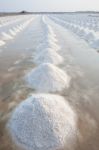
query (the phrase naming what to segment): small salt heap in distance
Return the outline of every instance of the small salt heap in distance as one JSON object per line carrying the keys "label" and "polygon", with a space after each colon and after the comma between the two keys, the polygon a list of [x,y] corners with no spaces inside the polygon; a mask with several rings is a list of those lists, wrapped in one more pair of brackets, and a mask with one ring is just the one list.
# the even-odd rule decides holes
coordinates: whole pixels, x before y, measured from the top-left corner
{"label": "small salt heap in distance", "polygon": [[54,35],[48,34],[48,39],[50,39],[54,42],[58,42],[58,40],[54,37],[52,36]]}
{"label": "small salt heap in distance", "polygon": [[48,39],[48,42],[51,48],[55,49],[57,51],[61,49],[61,47],[50,39]]}
{"label": "small salt heap in distance", "polygon": [[6,43],[2,40],[0,40],[0,46],[6,45],[4,44]]}
{"label": "small salt heap in distance", "polygon": [[50,48],[46,48],[48,49],[43,50],[38,54],[37,52],[34,59],[34,61],[36,64],[47,63],[51,63],[57,65],[62,63],[63,61],[63,60],[62,56],[61,56],[55,52],[55,50]]}
{"label": "small salt heap in distance", "polygon": [[2,32],[2,40],[6,41],[12,39],[14,38],[9,34],[5,33],[7,32]]}

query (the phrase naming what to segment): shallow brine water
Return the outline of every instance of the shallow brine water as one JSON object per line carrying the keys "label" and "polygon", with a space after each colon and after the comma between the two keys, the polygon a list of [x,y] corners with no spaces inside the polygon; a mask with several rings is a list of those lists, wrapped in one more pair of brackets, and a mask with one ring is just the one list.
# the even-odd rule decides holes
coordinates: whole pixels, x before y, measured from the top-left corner
{"label": "shallow brine water", "polygon": [[[67,100],[77,116],[77,129],[75,137],[75,144],[69,149],[72,150],[98,150],[99,148],[99,104],[99,70],[99,56],[96,49],[92,48],[88,42],[80,37],[71,30],[66,27],[65,23],[63,24],[66,20],[67,15],[60,15],[32,15],[28,17],[33,19],[29,24],[29,25],[16,36],[11,40],[6,41],[5,40],[6,44],[0,47],[0,150],[17,150],[13,143],[9,140],[6,129],[5,127],[15,107],[17,107],[19,103],[23,101],[27,98],[34,93],[38,93],[38,90],[34,88],[34,89],[29,86],[25,79],[26,76],[30,71],[39,66],[39,64],[34,63],[34,59],[37,54],[42,53],[43,50],[50,47],[61,56],[62,56],[64,61],[60,64],[56,65],[61,69],[66,73],[67,73],[70,78],[69,88],[63,88],[62,90],[54,92],[52,89],[49,93],[57,94],[63,96]],[[15,23],[11,24],[13,25],[7,26],[6,30],[11,28],[15,26]],[[53,35],[57,41],[53,42],[54,40],[49,34],[49,30],[52,36]],[[6,32],[4,28],[0,27],[0,31]],[[84,18],[88,15],[82,17],[84,21]],[[69,150],[65,147],[64,150]],[[56,45],[52,43],[58,43]],[[19,24],[19,22],[16,23]]]}

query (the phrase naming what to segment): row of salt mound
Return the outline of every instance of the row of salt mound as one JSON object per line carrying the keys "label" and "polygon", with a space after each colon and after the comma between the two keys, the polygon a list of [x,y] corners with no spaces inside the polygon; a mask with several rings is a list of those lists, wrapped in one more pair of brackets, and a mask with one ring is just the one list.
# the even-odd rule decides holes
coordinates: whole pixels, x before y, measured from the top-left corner
{"label": "row of salt mound", "polygon": [[[37,150],[35,149],[44,150],[59,150],[64,148],[65,147],[66,149],[70,149],[74,148],[74,146],[76,139],[76,132],[77,128],[76,124],[77,120],[76,116],[73,110],[72,109],[62,96],[55,95],[51,94],[33,94],[33,95],[24,101],[17,107],[13,113],[11,118],[7,125],[8,130],[10,135],[12,135],[12,140],[15,144],[17,148],[21,150]],[[65,86],[68,87],[70,79],[64,72],[52,64],[48,63],[43,63],[32,71],[26,76],[26,80],[30,83],[31,87],[36,89],[39,91],[47,92],[52,91],[59,91],[65,87]],[[51,51],[50,49],[50,53],[51,55]]]}
{"label": "row of salt mound", "polygon": [[79,30],[79,32],[77,34],[81,37],[88,42],[89,42],[89,43],[92,48],[99,49],[99,39],[96,38],[92,32],[88,32],[87,34],[84,30]]}
{"label": "row of salt mound", "polygon": [[[29,87],[36,90],[36,91],[45,92],[52,92],[61,91],[65,88],[69,88],[70,78],[64,71],[53,65],[61,64],[63,62],[63,58],[57,53],[55,52],[54,48],[45,48],[47,49],[43,50],[40,52],[37,49],[36,55],[35,53],[34,61],[36,64],[40,64],[41,65],[31,71],[25,78],[26,81]],[[52,47],[52,43],[56,48],[57,45],[57,48],[60,48],[57,44],[53,43],[54,42],[50,39],[49,38],[47,42],[49,42]],[[51,37],[51,33],[50,32],[49,37]],[[37,53],[39,52],[39,54]]]}
{"label": "row of salt mound", "polygon": [[[38,47],[38,48],[35,54],[34,61],[36,64],[47,63],[51,63],[57,65],[62,63],[63,62],[63,58],[57,53],[55,52],[58,51],[60,48],[61,47],[54,43],[57,42],[57,39],[50,34],[52,33],[48,34],[48,41],[47,39],[46,43],[42,44],[39,46]],[[45,49],[43,50],[41,52],[41,49]]]}
{"label": "row of salt mound", "polygon": [[5,44],[4,40],[5,41],[13,39],[13,35],[14,36],[18,33],[16,32],[20,32],[19,29],[15,28],[14,27],[12,31],[12,29],[9,30],[9,34],[5,32],[2,32],[1,35],[2,42],[0,42],[1,43],[0,46],[4,45]]}
{"label": "row of salt mound", "polygon": [[92,48],[99,49],[99,39],[96,38],[94,34],[90,31],[87,31],[83,29],[81,29],[78,27],[72,27],[74,28],[70,27],[74,33],[75,33],[83,39],[87,41],[90,45]]}
{"label": "row of salt mound", "polygon": [[29,21],[25,23],[24,24],[13,28],[14,29],[9,29],[9,34],[4,32],[1,33],[1,37],[0,38],[3,40],[0,40],[0,46],[6,45],[5,44],[4,40],[5,41],[12,39],[13,39],[13,36],[16,36],[17,33],[24,29],[24,28]]}

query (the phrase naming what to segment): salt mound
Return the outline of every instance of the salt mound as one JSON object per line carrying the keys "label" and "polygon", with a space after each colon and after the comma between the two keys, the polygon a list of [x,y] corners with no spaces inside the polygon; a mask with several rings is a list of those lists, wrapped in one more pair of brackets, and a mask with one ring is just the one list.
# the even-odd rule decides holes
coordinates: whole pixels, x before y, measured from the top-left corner
{"label": "salt mound", "polygon": [[17,27],[20,32],[22,29],[22,28],[19,24]]}
{"label": "salt mound", "polygon": [[66,87],[68,88],[69,87],[70,77],[63,71],[57,67],[49,63],[45,63],[43,64],[42,64],[38,67],[34,69],[26,76],[26,80],[31,88],[35,89],[42,92],[53,92],[60,91],[64,89]]}
{"label": "salt mound", "polygon": [[54,38],[52,34],[48,34],[48,39],[52,40],[54,42],[58,42],[58,41],[55,37]]}
{"label": "salt mound", "polygon": [[11,28],[9,31],[12,36],[15,36],[16,34]]}
{"label": "salt mound", "polygon": [[4,40],[8,40],[13,39],[12,36],[4,32],[2,32],[2,39]]}
{"label": "salt mound", "polygon": [[1,40],[0,41],[0,46],[6,45],[5,44],[5,42]]}
{"label": "salt mound", "polygon": [[42,20],[46,25],[47,23],[44,15],[42,18]]}
{"label": "salt mound", "polygon": [[56,50],[60,50],[61,48],[59,45],[52,41],[53,40],[48,39],[48,42],[51,48],[52,47],[56,49]]}
{"label": "salt mound", "polygon": [[48,49],[52,49],[52,50],[56,51],[60,50],[60,46],[50,44],[47,40],[46,42],[38,45],[36,49],[36,54],[38,54],[42,52],[43,50],[44,48],[44,50]]}
{"label": "salt mound", "polygon": [[54,37],[56,37],[56,35],[53,30],[51,26],[49,24],[48,26],[48,30],[50,34]]}
{"label": "salt mound", "polygon": [[28,150],[58,150],[64,148],[68,149],[75,144],[76,132],[76,123],[77,119],[75,114],[69,105],[64,99],[63,97],[57,95],[49,94],[34,94],[29,98],[24,101],[17,107],[13,113],[11,118],[7,125],[7,128],[10,134],[13,141],[19,149]]}
{"label": "salt mound", "polygon": [[37,55],[35,59],[34,58],[34,62],[37,64],[46,63],[51,63],[57,65],[62,63],[63,62],[63,58],[52,49],[51,48],[47,48],[46,50],[41,51],[41,52],[39,55],[37,52],[36,56]]}
{"label": "salt mound", "polygon": [[16,33],[21,32],[15,27],[13,27],[13,31]]}
{"label": "salt mound", "polygon": [[97,40],[95,40],[91,45],[93,48],[98,49],[99,49],[99,39]]}

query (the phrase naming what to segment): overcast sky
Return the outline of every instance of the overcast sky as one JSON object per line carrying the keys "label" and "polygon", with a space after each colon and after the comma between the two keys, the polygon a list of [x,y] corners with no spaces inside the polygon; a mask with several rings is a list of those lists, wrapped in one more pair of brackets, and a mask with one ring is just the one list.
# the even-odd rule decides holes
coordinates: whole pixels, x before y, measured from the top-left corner
{"label": "overcast sky", "polygon": [[0,11],[19,11],[23,10],[32,11],[70,11],[89,10],[99,11],[99,0],[0,0]]}

